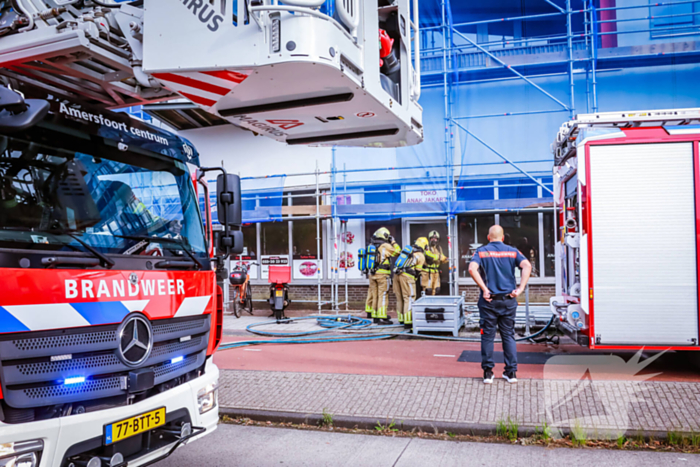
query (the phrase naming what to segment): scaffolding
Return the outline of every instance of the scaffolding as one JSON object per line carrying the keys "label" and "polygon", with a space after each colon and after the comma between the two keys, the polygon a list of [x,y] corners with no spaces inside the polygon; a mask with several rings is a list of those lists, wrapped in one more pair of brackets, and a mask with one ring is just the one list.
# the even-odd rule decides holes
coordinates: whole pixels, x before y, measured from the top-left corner
{"label": "scaffolding", "polygon": [[[356,169],[338,168],[333,156],[330,169],[323,171],[319,169],[317,162],[315,171],[287,174],[283,177],[314,177],[314,193],[268,195],[258,198],[258,202],[263,199],[276,199],[314,198],[313,215],[297,215],[290,213],[281,216],[279,221],[315,220],[316,262],[315,285],[317,289],[317,300],[293,300],[297,303],[307,303],[316,307],[320,313],[325,305],[336,313],[352,311],[349,298],[350,279],[348,271],[354,267],[348,267],[348,243],[340,240],[346,238],[348,231],[348,220],[352,218],[362,218],[366,219],[402,216],[400,212],[364,212],[350,215],[340,213],[338,209],[338,199],[349,195],[390,194],[414,192],[418,189],[412,185],[400,189],[348,188],[347,175],[362,172],[383,172],[411,168],[411,166]],[[455,276],[457,270],[455,248],[452,240],[456,215],[461,213],[451,212],[452,204],[445,204],[446,210],[414,211],[408,214],[407,218],[421,219],[427,216],[432,220],[442,218],[450,232],[447,250],[450,294],[454,295],[458,294],[458,282]],[[452,199],[459,190],[476,190],[495,187],[492,185],[459,186],[459,177],[454,176],[455,170],[467,167],[502,165],[502,163],[485,163],[423,166],[418,168],[445,168],[450,175],[445,188]],[[330,238],[327,243],[331,249],[328,261],[328,277],[323,278],[323,263],[324,251],[321,232],[323,228],[323,221],[328,221]],[[496,186],[500,188],[520,188],[524,185],[520,183],[510,185],[501,183]],[[511,212],[515,209],[505,208],[484,210],[483,212]],[[543,205],[526,211],[542,212],[552,209]],[[254,177],[243,177],[244,181],[269,178],[277,175]],[[551,161],[547,160],[522,161],[525,165]],[[323,299],[323,287],[328,287],[330,292],[328,299]],[[322,176],[329,176],[329,183],[321,184]],[[530,186],[544,186],[538,178]],[[242,261],[242,256],[232,258],[233,261]],[[323,211],[322,206],[329,206],[330,210]],[[469,211],[469,213],[478,213],[482,211]],[[290,263],[292,254],[290,245]],[[263,298],[256,302],[265,302]],[[259,245],[255,248],[261,252]]]}
{"label": "scaffolding", "polygon": [[[310,172],[285,175],[289,177],[315,176],[315,215],[290,216],[284,220],[314,219],[316,223],[317,300],[308,302],[317,304],[319,311],[326,305],[339,312],[342,307],[349,311],[347,260],[341,265],[341,258],[347,258],[347,243],[337,241],[348,232],[348,219],[354,216],[367,219],[398,215],[394,212],[367,212],[355,215],[341,214],[338,208],[338,195],[408,192],[416,189],[411,187],[394,190],[353,190],[346,179],[350,173],[434,168],[445,169],[444,189],[448,197],[442,211],[411,212],[410,216],[427,216],[443,218],[447,229],[450,294],[458,294],[457,261],[454,242],[457,194],[459,190],[484,188],[480,186],[462,186],[455,182],[455,171],[465,167],[509,164],[542,193],[552,194],[552,189],[527,167],[531,163],[543,163],[545,159],[520,161],[496,149],[494,145],[468,127],[469,122],[477,119],[563,113],[571,120],[577,115],[575,74],[584,76],[586,114],[599,111],[598,74],[603,70],[619,67],[661,65],[683,56],[684,63],[700,61],[700,47],[688,49],[674,46],[676,38],[700,35],[700,12],[674,12],[676,8],[697,5],[698,1],[678,1],[616,6],[614,0],[575,0],[541,0],[543,5],[551,7],[551,12],[484,19],[478,21],[454,22],[451,0],[433,0],[439,7],[439,24],[420,28],[421,81],[424,87],[442,87],[444,122],[443,158],[441,164],[360,169],[350,169],[336,164],[336,148],[332,150],[331,170]],[[459,115],[455,112],[455,95],[462,85],[477,81],[495,81],[505,79],[520,80],[554,104],[546,108],[512,112]],[[562,33],[505,37],[494,39],[500,34],[488,34],[489,25],[513,24],[513,32],[516,25],[535,20],[557,21]],[[455,137],[458,133],[469,138],[503,161],[468,164],[455,160]],[[331,298],[322,301],[321,222],[326,219],[330,221],[331,247],[328,274]],[[566,76],[569,101],[558,98],[535,80],[542,76]],[[618,37],[639,33],[649,34],[660,48],[617,47]],[[322,212],[322,199],[330,196],[330,212]],[[320,176],[329,176],[331,182],[321,190]],[[653,14],[654,9],[667,8],[672,14]],[[689,24],[675,24],[678,18],[692,19]],[[538,213],[554,207],[537,207]],[[546,52],[550,58],[538,58]],[[284,197],[308,196],[291,194]]]}

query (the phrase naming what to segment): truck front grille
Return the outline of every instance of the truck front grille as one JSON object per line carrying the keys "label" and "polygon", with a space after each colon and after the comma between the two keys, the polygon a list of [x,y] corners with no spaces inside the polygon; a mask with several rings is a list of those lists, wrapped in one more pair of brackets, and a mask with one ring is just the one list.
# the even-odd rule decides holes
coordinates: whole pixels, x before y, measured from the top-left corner
{"label": "truck front grille", "polygon": [[83,334],[63,335],[52,336],[36,338],[31,338],[12,340],[12,343],[18,352],[36,352],[40,353],[47,350],[54,351],[59,351],[62,349],[72,349],[77,346],[96,345],[108,345],[112,343],[116,343],[116,336],[114,332],[110,331],[105,331],[101,332],[92,332]]}
{"label": "truck front grille", "polygon": [[[65,330],[27,333],[0,336],[0,377],[5,403],[14,408],[33,408],[77,402],[85,402],[128,394],[128,375],[133,369],[125,365],[117,356],[118,341],[117,336],[118,324]],[[169,381],[196,369],[204,364],[209,339],[210,315],[194,317],[165,319],[152,321],[154,344],[150,357],[140,368],[153,368],[156,385]],[[76,384],[64,384],[66,378],[85,378]]]}
{"label": "truck front grille", "polygon": [[71,386],[58,385],[30,388],[22,390],[26,398],[34,400],[56,399],[61,397],[80,396],[81,400],[91,399],[110,396],[115,391],[119,391],[121,382],[119,377],[104,378],[89,380],[79,385]]}

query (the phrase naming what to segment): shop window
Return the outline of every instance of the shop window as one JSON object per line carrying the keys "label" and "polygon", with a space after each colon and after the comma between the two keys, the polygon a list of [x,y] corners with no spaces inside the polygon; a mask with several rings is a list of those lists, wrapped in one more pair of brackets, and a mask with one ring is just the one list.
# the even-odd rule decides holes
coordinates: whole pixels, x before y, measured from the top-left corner
{"label": "shop window", "polygon": [[461,277],[470,277],[468,271],[468,267],[473,255],[477,248],[488,243],[487,237],[489,228],[495,224],[495,217],[491,214],[483,215],[462,215],[458,216],[459,261],[459,269]]}
{"label": "shop window", "polygon": [[393,219],[395,220],[377,221],[365,221],[365,239],[368,244],[370,240],[375,231],[382,227],[386,227],[394,238],[397,243],[402,244],[402,228],[400,219]]}
{"label": "shop window", "polygon": [[320,257],[317,247],[317,238],[316,221],[312,219],[308,220],[301,220],[292,222],[292,239],[293,279],[297,280],[310,279],[317,279],[319,275],[323,278],[322,264],[319,260],[323,259],[323,225],[321,225],[320,232]]}
{"label": "shop window", "polygon": [[539,256],[539,221],[537,213],[517,213],[515,214],[500,214],[499,223],[503,228],[504,232],[504,243],[518,249],[532,264],[532,277],[540,277]]}
{"label": "shop window", "polygon": [[545,263],[544,268],[544,275],[548,277],[554,277],[555,273],[555,244],[557,240],[557,234],[554,229],[554,215],[551,213],[544,213],[543,216],[544,258]]}
{"label": "shop window", "polygon": [[287,222],[269,222],[261,224],[261,255],[289,255],[289,239],[288,226]]}
{"label": "shop window", "polygon": [[[294,259],[316,259],[317,251],[317,243],[316,220],[301,220],[293,222],[292,231],[292,237],[293,243],[292,254]],[[320,231],[321,236],[320,243],[322,253],[323,249],[323,225]]]}
{"label": "shop window", "polygon": [[257,229],[255,224],[248,224],[243,226],[241,230],[242,230],[244,239],[244,250],[242,256],[248,257],[252,260],[255,260],[257,257],[257,237],[256,233]]}

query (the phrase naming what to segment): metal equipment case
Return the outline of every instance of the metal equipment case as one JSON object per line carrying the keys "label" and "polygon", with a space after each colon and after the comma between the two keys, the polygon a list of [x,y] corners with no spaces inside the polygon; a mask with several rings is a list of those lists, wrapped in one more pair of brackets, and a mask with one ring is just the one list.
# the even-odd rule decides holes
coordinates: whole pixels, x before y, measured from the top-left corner
{"label": "metal equipment case", "polygon": [[422,331],[439,332],[450,332],[457,338],[460,329],[464,324],[465,319],[464,314],[464,296],[426,296],[424,295],[412,304],[413,319],[413,333],[417,334]]}

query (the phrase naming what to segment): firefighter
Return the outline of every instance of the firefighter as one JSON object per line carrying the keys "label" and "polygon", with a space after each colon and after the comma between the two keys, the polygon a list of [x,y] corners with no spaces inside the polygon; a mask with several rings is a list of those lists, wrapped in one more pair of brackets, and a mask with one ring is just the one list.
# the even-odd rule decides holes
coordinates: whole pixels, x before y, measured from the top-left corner
{"label": "firefighter", "polygon": [[375,323],[384,324],[393,324],[387,315],[388,301],[388,293],[391,270],[391,258],[397,256],[401,250],[400,246],[396,243],[387,228],[381,227],[372,236],[371,243],[376,246],[376,252],[374,260],[374,265],[369,272],[369,287],[366,305],[367,318],[373,318]]}
{"label": "firefighter", "polygon": [[[469,265],[469,273],[481,290],[478,306],[480,319],[482,367],[484,374],[483,383],[492,385],[494,377],[494,340],[497,329],[500,333],[505,364],[503,376],[509,383],[517,382],[516,374],[517,368],[517,352],[514,327],[518,303],[517,298],[525,289],[531,273],[532,267],[530,263],[520,251],[503,243],[505,233],[500,225],[494,225],[489,230],[488,238],[489,243],[477,249]],[[515,268],[521,268],[520,286],[516,286]]]}
{"label": "firefighter", "polygon": [[[403,319],[403,324],[406,329],[412,328],[412,302],[416,297],[416,280],[419,279],[424,269],[425,259],[424,253],[428,246],[428,240],[424,237],[420,237],[415,242],[411,250],[411,254],[406,256],[405,261],[396,260],[398,265],[394,271],[395,279],[399,284],[401,294],[397,294],[397,311]],[[406,254],[406,248],[401,254]]]}
{"label": "firefighter", "polygon": [[425,270],[421,275],[421,286],[427,295],[438,295],[440,292],[440,265],[445,263],[449,260],[443,253],[441,246],[439,244],[440,236],[438,232],[434,230],[429,233],[429,246],[425,250],[425,259],[426,263]]}

